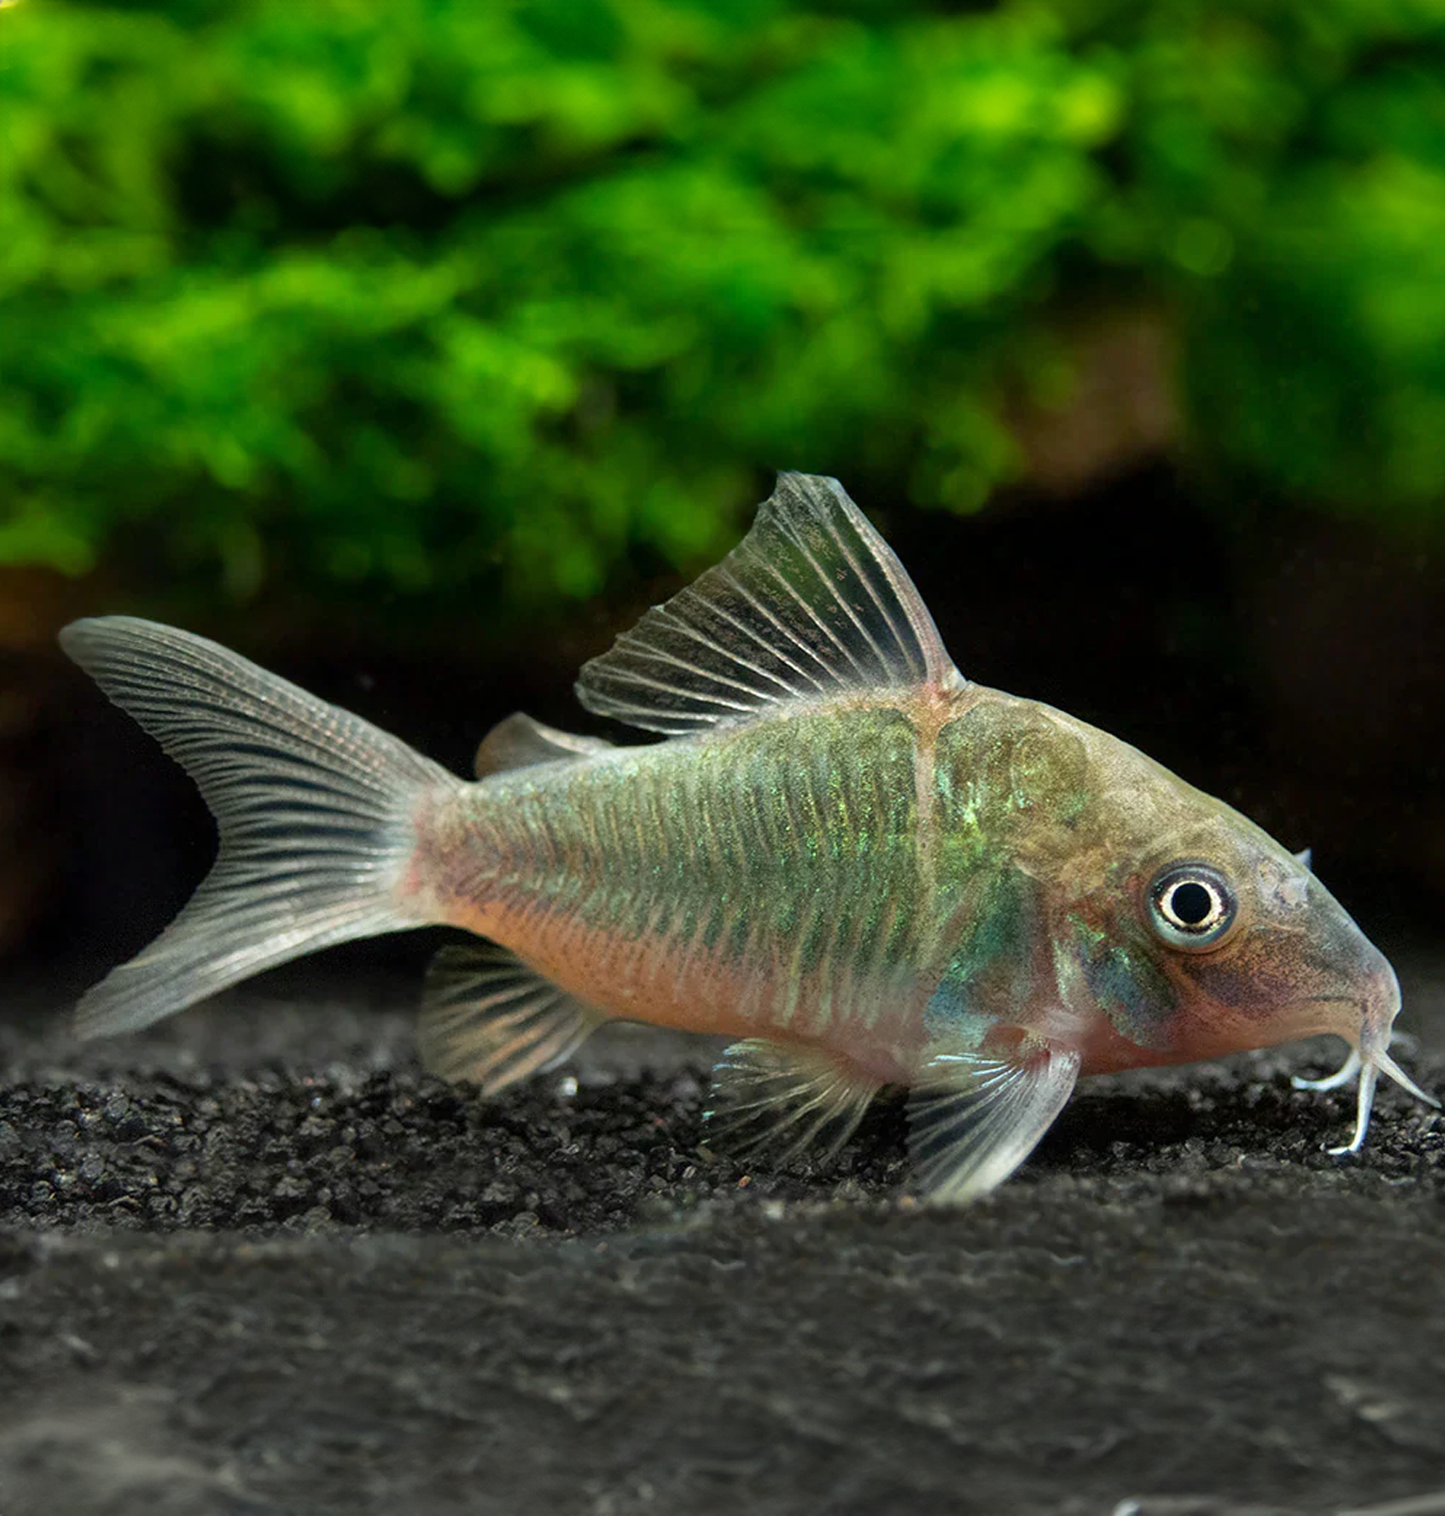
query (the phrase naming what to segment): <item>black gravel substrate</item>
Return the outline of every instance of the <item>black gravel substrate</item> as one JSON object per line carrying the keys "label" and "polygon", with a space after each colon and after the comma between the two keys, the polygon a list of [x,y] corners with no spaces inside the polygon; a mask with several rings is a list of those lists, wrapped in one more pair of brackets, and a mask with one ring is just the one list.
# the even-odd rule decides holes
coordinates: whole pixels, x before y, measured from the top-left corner
{"label": "black gravel substrate", "polygon": [[[263,1005],[238,998],[128,1041],[77,1049],[56,1026],[0,1026],[0,1512],[458,1516],[1191,1516],[1391,1510],[1402,1516],[1445,1512],[1445,1121],[1387,1089],[1364,1157],[1341,1162],[1320,1149],[1348,1134],[1353,1096],[1295,1093],[1287,1072],[1324,1069],[1332,1048],[1289,1051],[1086,1087],[1021,1174],[995,1196],[961,1213],[925,1211],[907,1197],[901,1112],[881,1108],[831,1169],[739,1167],[700,1146],[706,1060],[693,1045],[616,1036],[578,1066],[488,1103],[420,1074],[409,1052],[409,1018],[396,1011]],[[1439,995],[1416,983],[1426,1045],[1411,1061],[1427,1086],[1445,1087]]]}

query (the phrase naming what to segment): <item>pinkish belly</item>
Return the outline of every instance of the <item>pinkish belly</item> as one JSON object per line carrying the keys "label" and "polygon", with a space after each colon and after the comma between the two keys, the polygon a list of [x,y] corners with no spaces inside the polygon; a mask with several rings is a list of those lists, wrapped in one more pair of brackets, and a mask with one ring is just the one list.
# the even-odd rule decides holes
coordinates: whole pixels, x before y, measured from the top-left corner
{"label": "pinkish belly", "polygon": [[699,943],[624,935],[552,913],[495,907],[466,926],[504,944],[549,980],[607,1015],[673,1029],[735,1038],[760,1037],[825,1046],[884,1082],[906,1082],[923,1045],[922,999],[915,993],[893,991],[870,1005],[868,1017],[827,1012],[827,983],[819,975],[793,975],[786,943],[743,963],[724,959]]}

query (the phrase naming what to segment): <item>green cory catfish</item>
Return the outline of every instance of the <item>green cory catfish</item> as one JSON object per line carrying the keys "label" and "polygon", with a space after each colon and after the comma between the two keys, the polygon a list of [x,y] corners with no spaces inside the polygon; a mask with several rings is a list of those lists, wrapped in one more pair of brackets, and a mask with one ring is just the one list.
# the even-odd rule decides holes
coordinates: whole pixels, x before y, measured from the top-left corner
{"label": "green cory catfish", "polygon": [[87,1035],[138,1028],[267,967],[341,940],[443,922],[488,940],[443,950],[430,976],[420,1041],[430,1068],[494,1091],[565,1056],[602,1022],[618,1017],[734,1038],[714,1075],[709,1129],[738,1146],[841,1144],[881,1087],[907,1085],[917,1180],[930,1197],[958,1202],[995,1187],[1027,1156],[1085,1074],[1205,1058],[1331,1031],[1354,1049],[1329,1088],[1361,1075],[1353,1150],[1363,1142],[1380,1071],[1426,1100],[1386,1051],[1400,999],[1394,972],[1307,867],[1240,814],[1188,785],[1128,745],[1056,710],[969,682],[956,670],[903,567],[835,480],[785,474],[742,544],[583,670],[576,690],[586,709],[668,737],[658,744],[618,747],[511,716],[481,743],[475,782],[464,782],[385,734],[199,637],[126,617],[79,621],[63,633],[64,648],[192,774],[220,824],[220,855],[193,899],[153,945],[89,991],[78,1014]]}

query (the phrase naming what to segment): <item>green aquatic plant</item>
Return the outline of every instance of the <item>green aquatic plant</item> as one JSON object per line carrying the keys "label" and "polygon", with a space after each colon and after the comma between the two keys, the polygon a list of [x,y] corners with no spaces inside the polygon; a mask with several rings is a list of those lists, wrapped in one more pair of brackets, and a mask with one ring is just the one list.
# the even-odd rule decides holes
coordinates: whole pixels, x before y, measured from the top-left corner
{"label": "green aquatic plant", "polygon": [[975,12],[936,0],[576,0],[563,8],[400,0],[383,8],[267,1],[75,5],[19,0],[0,9],[0,559],[84,572],[97,564],[165,566],[168,577],[244,599],[266,584],[373,586],[447,601],[504,558],[513,597],[528,603],[588,595],[629,548],[679,566],[718,549],[736,526],[758,470],[784,464],[876,479],[921,504],[968,510],[1030,465],[1009,409],[1068,403],[1071,314],[1146,309],[1172,336],[1183,444],[1204,475],[1399,522],[1434,523],[1445,495],[1445,4],[1438,0],[1324,0],[1308,7],[1015,0]]}

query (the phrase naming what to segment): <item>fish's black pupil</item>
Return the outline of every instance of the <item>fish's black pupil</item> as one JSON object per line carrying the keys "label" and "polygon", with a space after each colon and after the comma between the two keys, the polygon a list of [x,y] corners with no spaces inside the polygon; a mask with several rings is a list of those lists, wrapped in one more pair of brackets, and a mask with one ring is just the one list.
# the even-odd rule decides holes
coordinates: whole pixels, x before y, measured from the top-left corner
{"label": "fish's black pupil", "polygon": [[1203,884],[1193,881],[1185,881],[1175,886],[1171,894],[1170,907],[1177,920],[1187,926],[1197,926],[1205,922],[1214,911],[1214,898],[1211,891]]}

